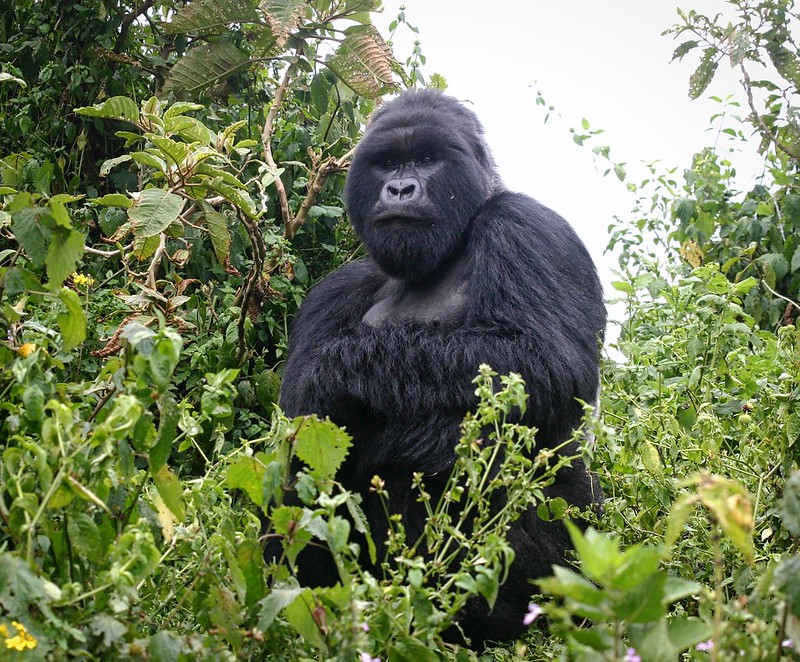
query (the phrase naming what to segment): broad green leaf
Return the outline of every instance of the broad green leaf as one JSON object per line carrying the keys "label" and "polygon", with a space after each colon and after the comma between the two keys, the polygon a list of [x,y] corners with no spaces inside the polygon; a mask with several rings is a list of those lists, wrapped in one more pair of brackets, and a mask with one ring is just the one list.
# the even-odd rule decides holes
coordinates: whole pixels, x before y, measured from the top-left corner
{"label": "broad green leaf", "polygon": [[758,285],[758,280],[754,277],[749,277],[735,284],[733,292],[738,295],[743,295],[748,293],[752,289]]}
{"label": "broad green leaf", "polygon": [[46,260],[53,229],[55,224],[48,209],[40,207],[27,207],[12,213],[12,224],[11,229],[15,237],[33,263],[37,266],[43,266]]}
{"label": "broad green leaf", "polygon": [[227,225],[225,217],[204,204],[204,213],[207,227],[215,254],[219,262],[224,266],[229,265],[230,259],[230,253],[231,237]]}
{"label": "broad green leaf", "polygon": [[[200,110],[205,107],[201,104],[190,102],[181,102],[180,101],[172,104],[165,110],[163,118],[165,122],[170,119],[184,114],[191,111]],[[228,7],[232,7],[235,3],[230,0],[225,0],[225,5]],[[197,0],[189,6],[196,9],[201,3]]]}
{"label": "broad green leaf", "polygon": [[87,327],[87,322],[79,296],[74,290],[65,287],[60,290],[59,297],[66,310],[57,315],[56,320],[62,335],[62,347],[63,351],[69,351],[81,344],[86,339]]}
{"label": "broad green leaf", "polygon": [[247,0],[195,0],[189,4],[182,6],[173,16],[171,22],[166,24],[166,31],[171,34],[188,33],[201,33],[207,31],[218,33],[224,28],[232,24],[253,23],[260,21],[252,3]]}
{"label": "broad green leaf", "polygon": [[611,284],[614,289],[621,292],[633,295],[636,291],[632,284],[626,281],[615,281],[611,283]]}
{"label": "broad green leaf", "polygon": [[248,65],[250,61],[247,55],[235,45],[228,41],[223,40],[212,43],[205,44],[192,48],[180,59],[171,68],[163,89],[164,93],[175,92],[184,92],[190,95],[194,95],[206,88],[225,80]]}
{"label": "broad green leaf", "polygon": [[179,196],[159,188],[150,188],[141,192],[138,199],[134,201],[134,205],[128,210],[128,216],[134,224],[134,231],[137,236],[146,238],[157,235],[164,230],[177,219],[184,206],[184,200]]}
{"label": "broad green leaf", "polygon": [[697,98],[705,92],[712,80],[718,66],[718,53],[715,48],[711,47],[705,49],[700,63],[697,69],[690,77],[689,97],[693,99]]}
{"label": "broad green leaf", "polygon": [[77,262],[84,253],[84,237],[80,232],[61,227],[57,227],[52,234],[46,260],[46,269],[50,288],[59,287],[67,277],[74,272]]}
{"label": "broad green leaf", "polygon": [[91,106],[76,108],[74,112],[84,116],[123,120],[135,125],[139,120],[139,109],[136,103],[132,99],[122,96],[116,96],[110,98],[99,104]]}
{"label": "broad green leaf", "polygon": [[107,206],[124,208],[126,209],[133,205],[133,200],[128,195],[120,193],[111,193],[98,198],[94,198],[89,200],[91,203],[102,206]]}
{"label": "broad green leaf", "polygon": [[359,95],[374,99],[396,88],[392,72],[394,61],[393,55],[381,36],[373,26],[363,26],[359,25],[347,29],[345,38],[335,53],[326,63],[338,78]]}
{"label": "broad green leaf", "polygon": [[167,506],[179,522],[183,521],[185,514],[182,493],[183,489],[179,480],[171,470],[167,466],[162,466],[159,470],[153,473],[153,480],[159,494]]}
{"label": "broad green leaf", "polygon": [[151,167],[161,172],[166,172],[167,168],[165,161],[159,157],[147,151],[140,151],[136,152],[132,152],[130,156],[134,161],[140,165]]}
{"label": "broad green leaf", "polygon": [[581,569],[588,578],[598,582],[602,582],[609,578],[614,569],[621,560],[618,542],[609,536],[590,528],[582,533],[578,527],[570,521],[566,521],[565,523],[581,563]]}
{"label": "broad green leaf", "polygon": [[256,540],[248,539],[238,544],[236,551],[236,557],[246,583],[246,595],[245,602],[248,607],[255,604],[263,598],[267,589],[264,579],[265,561],[262,547]]}
{"label": "broad green leaf", "polygon": [[279,613],[296,599],[304,589],[297,587],[275,587],[265,598],[260,601],[261,608],[259,612],[258,621],[258,628],[265,632],[271,625]]}
{"label": "broad green leaf", "polygon": [[296,427],[295,453],[310,469],[311,473],[315,478],[325,480],[333,477],[343,462],[351,445],[351,436],[329,420],[321,421],[314,418],[300,418],[295,419],[293,423]]}
{"label": "broad green leaf", "polygon": [[229,465],[225,474],[225,482],[230,489],[242,489],[249,495],[253,502],[260,506],[263,502],[262,495],[262,484],[267,465],[273,460],[274,456],[259,453],[252,457],[242,455]]}
{"label": "broad green leaf", "polygon": [[180,168],[183,165],[190,153],[190,148],[186,143],[178,142],[166,137],[157,136],[153,136],[151,140],[156,147],[160,150],[162,154],[166,155],[171,162]]}
{"label": "broad green leaf", "polygon": [[258,216],[255,205],[247,192],[239,190],[223,183],[220,179],[210,180],[208,184],[213,191],[221,195],[238,208],[250,218],[255,220]]}
{"label": "broad green leaf", "polygon": [[161,630],[151,637],[147,645],[147,649],[148,659],[152,662],[173,662],[181,657],[185,647],[183,642],[183,638],[167,630]]}
{"label": "broad green leaf", "polygon": [[316,602],[311,589],[304,589],[288,606],[283,609],[283,615],[295,631],[299,634],[309,643],[321,649],[325,648],[325,639],[319,626],[327,616],[326,608]]}
{"label": "broad green leaf", "polygon": [[93,563],[99,563],[105,556],[105,550],[102,544],[99,528],[90,515],[78,512],[70,514],[67,520],[67,531],[72,548],[80,555]]}
{"label": "broad green leaf", "polygon": [[757,258],[758,262],[769,265],[769,266],[774,273],[775,280],[782,280],[789,270],[789,265],[788,261],[784,255],[780,253],[767,253]]}

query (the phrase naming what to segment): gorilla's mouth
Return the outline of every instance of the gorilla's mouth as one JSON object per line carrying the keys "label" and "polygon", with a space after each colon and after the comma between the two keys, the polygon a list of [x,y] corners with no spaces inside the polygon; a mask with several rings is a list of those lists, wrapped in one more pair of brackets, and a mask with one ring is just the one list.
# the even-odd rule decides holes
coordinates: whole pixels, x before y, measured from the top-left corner
{"label": "gorilla's mouth", "polygon": [[420,215],[405,214],[401,215],[394,213],[387,212],[374,216],[373,221],[374,225],[386,227],[425,223],[427,219]]}

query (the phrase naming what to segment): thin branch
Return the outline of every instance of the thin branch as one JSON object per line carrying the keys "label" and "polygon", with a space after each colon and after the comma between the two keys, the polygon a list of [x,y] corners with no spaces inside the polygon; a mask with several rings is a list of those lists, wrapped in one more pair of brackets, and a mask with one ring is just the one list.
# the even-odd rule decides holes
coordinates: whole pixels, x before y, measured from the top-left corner
{"label": "thin branch", "polygon": [[800,312],[800,304],[785,296],[777,292],[771,287],[770,287],[766,281],[762,280],[762,282],[766,289],[775,296],[785,301],[791,306],[795,307]]}
{"label": "thin branch", "polygon": [[285,227],[284,237],[289,240],[293,238],[298,230],[305,222],[309,211],[330,176],[346,169],[355,147],[339,158],[330,157],[324,161],[315,163],[313,168],[313,172],[306,196],[301,204],[297,214]]}
{"label": "thin branch", "polygon": [[[276,90],[272,105],[268,112],[262,132],[262,140],[264,147],[265,160],[271,169],[278,170],[272,151],[272,139],[274,132],[274,122],[293,73],[293,66],[289,65],[280,84]],[[283,223],[288,227],[292,218],[286,190],[280,176],[276,176],[274,182],[277,192]]]}
{"label": "thin branch", "polygon": [[159,245],[154,254],[147,272],[146,282],[148,287],[153,290],[157,290],[156,277],[159,265],[165,251],[166,243],[166,235],[162,232],[159,237]]}
{"label": "thin branch", "polygon": [[754,121],[760,133],[766,137],[781,151],[794,160],[798,160],[798,154],[791,151],[790,148],[779,140],[777,134],[766,125],[763,118],[756,110],[752,92],[752,84],[748,73],[743,63],[740,63],[740,68],[742,72],[744,80],[743,82],[749,106]]}
{"label": "thin branch", "polygon": [[121,255],[122,251],[118,249],[113,251],[105,251],[93,248],[87,246],[83,248],[86,253],[103,257],[112,257],[117,255]]}

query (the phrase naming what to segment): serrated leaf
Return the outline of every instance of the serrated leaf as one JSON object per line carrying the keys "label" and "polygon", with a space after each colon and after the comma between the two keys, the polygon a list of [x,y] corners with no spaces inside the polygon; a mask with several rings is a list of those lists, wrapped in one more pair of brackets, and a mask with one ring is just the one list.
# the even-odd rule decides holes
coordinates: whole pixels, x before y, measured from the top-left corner
{"label": "serrated leaf", "polygon": [[708,48],[704,50],[704,54],[698,67],[690,77],[689,95],[691,99],[697,99],[707,89],[713,78],[718,66],[718,51],[714,48]]}
{"label": "serrated leaf", "polygon": [[77,292],[65,287],[59,291],[59,298],[66,310],[57,315],[56,321],[62,336],[62,350],[70,351],[82,343],[86,337],[87,327],[86,318]]}
{"label": "serrated leaf", "polygon": [[168,467],[164,466],[153,474],[153,480],[159,494],[167,506],[179,522],[183,520],[185,515],[182,493],[182,486],[180,482],[172,471]]}
{"label": "serrated leaf", "polygon": [[11,229],[15,237],[33,263],[37,266],[43,266],[46,260],[53,229],[54,223],[49,210],[41,207],[27,207],[13,213]]}
{"label": "serrated leaf", "polygon": [[62,227],[58,227],[53,231],[46,259],[46,269],[50,288],[59,287],[63,282],[75,269],[77,263],[84,251],[84,237],[80,232]]}
{"label": "serrated leaf", "polygon": [[104,546],[102,545],[100,531],[97,525],[88,514],[79,512],[75,513],[71,513],[67,521],[67,531],[72,548],[78,552],[81,556],[90,561],[96,563],[100,561],[104,556]]}
{"label": "serrated leaf", "polygon": [[223,81],[248,65],[250,61],[247,55],[235,45],[228,41],[223,40],[213,43],[200,45],[191,49],[179,60],[172,67],[167,77],[163,90],[165,94],[172,92],[185,92],[190,95],[194,95],[206,88]]}
{"label": "serrated leaf", "polygon": [[234,23],[253,23],[258,21],[259,17],[252,4],[247,0],[195,0],[189,4],[183,6],[176,12],[170,23],[165,26],[167,32],[172,34],[189,33],[200,33],[208,31],[218,32],[223,28]]}
{"label": "serrated leaf", "polygon": [[[789,263],[785,256],[779,253],[768,253],[758,257],[757,261],[770,267],[774,273],[774,278],[779,281],[786,275],[789,270]],[[775,287],[773,283],[771,287]]]}
{"label": "serrated leaf", "polygon": [[298,25],[306,5],[306,0],[261,0],[259,7],[264,15],[272,33],[276,40],[276,49],[283,49],[289,35]]}
{"label": "serrated leaf", "polygon": [[359,95],[374,99],[396,88],[392,73],[392,66],[395,61],[390,49],[376,29],[372,26],[359,26],[347,29],[345,38],[335,53],[326,63],[338,78]]}
{"label": "serrated leaf", "polygon": [[101,103],[91,106],[76,108],[74,112],[77,114],[92,117],[124,120],[132,124],[136,124],[139,120],[139,109],[136,103],[132,99],[122,96],[114,96]]}
{"label": "serrated leaf", "polygon": [[333,477],[343,462],[351,445],[351,436],[329,420],[321,421],[314,418],[305,418],[299,417],[293,422],[297,429],[295,447],[296,456],[308,466],[313,477],[323,480]]}
{"label": "serrated leaf", "polygon": [[184,200],[179,196],[159,188],[152,188],[142,191],[132,207],[128,211],[128,215],[134,225],[134,231],[137,237],[152,237],[163,231],[179,217],[184,205]]}
{"label": "serrated leaf", "polygon": [[260,452],[255,457],[241,456],[230,464],[225,474],[225,481],[230,489],[242,489],[248,494],[254,503],[261,505],[263,501],[262,496],[262,482],[266,467],[273,458]]}

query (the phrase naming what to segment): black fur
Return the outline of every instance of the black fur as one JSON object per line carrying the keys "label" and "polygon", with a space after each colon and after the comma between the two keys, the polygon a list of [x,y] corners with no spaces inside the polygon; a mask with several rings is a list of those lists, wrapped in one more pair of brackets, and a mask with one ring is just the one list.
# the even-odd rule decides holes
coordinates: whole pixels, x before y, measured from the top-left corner
{"label": "black fur", "polygon": [[[453,98],[431,91],[410,91],[384,105],[372,120],[355,154],[345,190],[349,216],[371,257],[346,265],[320,282],[308,295],[293,324],[280,402],[288,416],[319,414],[349,429],[355,444],[339,476],[345,486],[366,495],[365,507],[376,541],[383,543],[387,524],[379,504],[367,494],[370,478],[377,473],[387,481],[391,511],[402,513],[410,542],[421,532],[426,514],[409,486],[413,471],[429,474],[428,487],[435,490],[454,462],[453,450],[464,415],[476,404],[473,379],[484,362],[500,373],[517,372],[524,378],[531,400],[522,421],[539,429],[538,446],[555,446],[568,437],[583,416],[578,399],[594,402],[598,384],[598,345],[606,320],[601,288],[592,260],[571,227],[560,216],[527,196],[503,190],[476,116]],[[551,573],[551,565],[563,563],[569,541],[562,523],[543,523],[533,511],[523,514],[509,534],[517,557],[492,613],[478,600],[469,604],[461,624],[474,643],[513,638],[525,632],[522,620],[533,588],[528,580]],[[600,497],[582,462],[562,472],[548,493],[581,507],[597,503]],[[317,550],[301,553],[303,578],[319,585],[336,582],[335,567]]]}

